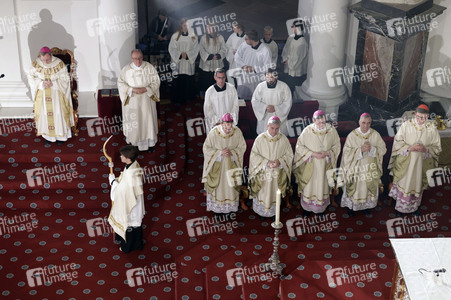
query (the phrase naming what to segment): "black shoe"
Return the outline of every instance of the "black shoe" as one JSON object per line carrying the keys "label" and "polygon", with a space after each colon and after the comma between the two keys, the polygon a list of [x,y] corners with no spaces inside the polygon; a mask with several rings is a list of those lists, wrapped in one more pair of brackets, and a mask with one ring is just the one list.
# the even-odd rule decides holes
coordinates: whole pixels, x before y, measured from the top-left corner
{"label": "black shoe", "polygon": [[420,216],[421,214],[420,210],[418,209],[412,213],[414,216]]}
{"label": "black shoe", "polygon": [[147,151],[148,153],[152,153],[156,151],[155,150],[154,147],[149,147]]}
{"label": "black shoe", "polygon": [[49,141],[44,139],[45,143],[45,145],[49,145],[52,143]]}
{"label": "black shoe", "polygon": [[370,216],[371,214],[371,213],[370,209],[366,209],[363,211],[366,216]]}
{"label": "black shoe", "polygon": [[59,145],[63,145],[64,143],[64,141],[57,141],[58,146]]}
{"label": "black shoe", "polygon": [[309,217],[311,213],[312,212],[304,210],[303,212],[303,216],[305,217]]}
{"label": "black shoe", "polygon": [[274,216],[272,217],[271,218],[272,222],[275,222],[275,216]]}
{"label": "black shoe", "polygon": [[261,221],[265,221],[267,219],[265,218],[267,217],[259,216],[259,218]]}
{"label": "black shoe", "polygon": [[353,210],[348,208],[347,210],[347,214],[351,217],[353,217],[355,215]]}
{"label": "black shoe", "polygon": [[396,210],[395,211],[395,215],[399,217],[402,216],[402,213]]}

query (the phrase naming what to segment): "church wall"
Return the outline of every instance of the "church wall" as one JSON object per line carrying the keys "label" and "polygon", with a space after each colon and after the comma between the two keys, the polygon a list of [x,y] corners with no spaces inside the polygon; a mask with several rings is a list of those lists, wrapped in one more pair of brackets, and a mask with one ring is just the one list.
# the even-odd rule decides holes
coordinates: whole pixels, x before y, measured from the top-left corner
{"label": "church wall", "polygon": [[72,50],[78,63],[78,67],[77,72],[80,92],[96,90],[100,68],[100,57],[98,36],[92,34],[96,28],[91,27],[97,16],[97,1],[36,1],[16,0],[17,16],[36,15],[36,22],[31,30],[19,31],[19,35],[20,51],[22,63],[22,71],[25,72],[31,67],[31,63],[35,58],[40,48],[44,45]]}

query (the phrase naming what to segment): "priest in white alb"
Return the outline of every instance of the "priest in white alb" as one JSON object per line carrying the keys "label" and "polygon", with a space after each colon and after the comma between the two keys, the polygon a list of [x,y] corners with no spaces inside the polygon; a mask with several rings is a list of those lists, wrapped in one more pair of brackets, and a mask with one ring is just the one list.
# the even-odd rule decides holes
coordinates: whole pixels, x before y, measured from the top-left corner
{"label": "priest in white alb", "polygon": [[[126,166],[120,176],[116,179],[114,174],[109,174],[109,182],[111,186],[110,197],[111,195],[112,205],[108,221],[112,227],[116,234],[116,240],[121,243],[119,249],[125,253],[135,250],[143,250],[142,220],[145,214],[143,184],[142,179],[142,169],[136,159],[139,153],[137,148],[131,145],[127,145],[120,148],[121,160]],[[108,165],[113,168],[113,162]]]}
{"label": "priest in white alb", "polygon": [[427,105],[423,104],[417,107],[414,118],[404,122],[396,134],[393,145],[392,152],[388,168],[393,176],[393,183],[388,196],[396,200],[396,204],[395,209],[398,215],[401,213],[412,213],[416,215],[420,215],[419,206],[420,208],[423,192],[428,186],[426,171],[438,167],[439,154],[442,150],[440,137],[438,131],[433,122],[428,120],[429,114],[429,109]]}
{"label": "priest in white alb", "polygon": [[253,209],[262,219],[275,216],[277,191],[280,190],[281,197],[285,197],[288,188],[290,184],[291,174],[291,169],[293,158],[293,153],[291,145],[287,137],[279,131],[281,125],[281,121],[276,115],[268,119],[267,130],[259,135],[255,140],[250,154],[249,177],[249,190],[250,196],[253,200]]}
{"label": "priest in white alb", "polygon": [[337,132],[335,128],[326,122],[325,112],[318,110],[313,115],[313,123],[306,127],[298,138],[295,150],[295,155],[293,165],[293,173],[296,178],[301,205],[304,211],[304,215],[307,216],[312,212],[317,213],[323,213],[330,203],[330,198],[331,188],[329,186],[326,174],[328,170],[335,169],[341,148],[340,140]]}
{"label": "priest in white alb", "polygon": [[382,167],[383,157],[387,150],[385,143],[378,132],[371,128],[371,117],[368,113],[364,113],[360,116],[359,127],[351,132],[347,137],[344,145],[340,168],[343,172],[344,182],[341,203],[341,207],[346,207],[348,210],[348,215],[353,216],[355,211],[363,210],[366,215],[370,214],[369,210],[377,206],[381,182],[380,178],[383,172]]}
{"label": "priest in white alb", "polygon": [[275,69],[268,69],[266,72],[266,80],[258,85],[253,93],[252,102],[252,107],[257,120],[257,135],[262,133],[266,130],[268,120],[273,116],[277,116],[281,121],[280,130],[284,135],[288,135],[287,119],[292,105],[292,94],[287,84],[279,80],[277,72]]}
{"label": "priest in white alb", "polygon": [[[208,134],[203,146],[204,161],[202,178],[207,196],[207,211],[212,211],[216,214],[226,214],[232,212],[238,211],[239,195],[242,184],[243,166],[243,158],[246,148],[246,144],[240,129],[233,125],[234,121],[231,114],[227,113],[222,116],[221,124],[214,127]],[[244,202],[242,202],[242,208],[246,210]]]}
{"label": "priest in white alb", "polygon": [[206,130],[207,134],[214,127],[220,124],[222,116],[226,113],[230,113],[236,126],[238,122],[239,108],[237,92],[234,86],[226,81],[226,74],[224,69],[217,68],[214,77],[216,83],[208,88],[205,95],[204,106],[204,111]]}
{"label": "priest in white alb", "polygon": [[133,50],[131,53],[132,62],[123,68],[118,80],[118,86],[120,97],[122,104],[122,114],[123,132],[127,143],[131,144],[138,147],[140,151],[154,152],[154,147],[158,140],[158,119],[156,102],[159,102],[159,95],[160,79],[156,70],[150,63],[143,61],[143,53],[139,50]]}
{"label": "priest in white alb", "polygon": [[271,60],[271,55],[270,51],[259,39],[257,31],[253,30],[245,32],[245,39],[246,43],[242,43],[239,47],[235,55],[235,61],[237,69],[232,73],[236,73],[232,76],[237,78],[237,87],[238,97],[241,99],[250,100],[255,89],[260,82],[264,81],[265,72],[269,68],[273,67]]}
{"label": "priest in white alb", "polygon": [[71,127],[75,126],[70,87],[70,77],[68,73],[66,65],[59,58],[52,56],[51,51],[48,47],[42,47],[38,57],[33,61],[31,69],[28,74],[28,78],[30,86],[33,103],[37,136],[41,136],[45,139],[46,143],[55,142],[61,144],[68,139],[72,137]]}

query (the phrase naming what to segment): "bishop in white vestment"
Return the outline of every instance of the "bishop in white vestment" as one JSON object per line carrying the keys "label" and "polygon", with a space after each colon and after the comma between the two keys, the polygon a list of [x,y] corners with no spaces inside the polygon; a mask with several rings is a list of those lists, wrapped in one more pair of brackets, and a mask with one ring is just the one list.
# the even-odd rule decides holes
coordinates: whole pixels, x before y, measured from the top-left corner
{"label": "bishop in white vestment", "polygon": [[393,176],[393,184],[389,193],[389,196],[396,200],[395,210],[399,213],[409,213],[420,214],[419,208],[421,204],[423,191],[428,187],[428,179],[426,175],[426,171],[436,168],[438,164],[439,155],[442,150],[440,137],[437,129],[433,123],[428,120],[429,114],[429,108],[423,104],[416,108],[415,118],[404,122],[395,136],[390,160],[389,167]]}
{"label": "bishop in white vestment", "polygon": [[344,177],[343,195],[341,201],[341,207],[348,207],[348,214],[352,216],[354,211],[364,210],[365,214],[369,215],[369,209],[376,207],[379,195],[379,186],[382,184],[380,178],[383,172],[382,167],[383,156],[387,151],[385,143],[379,133],[371,128],[371,116],[367,113],[363,113],[360,118],[359,123],[360,127],[354,130],[348,135],[343,149],[343,153],[340,168]]}
{"label": "bishop in white vestment", "polygon": [[336,168],[337,159],[341,149],[340,139],[335,128],[326,122],[325,113],[319,109],[313,114],[314,123],[306,127],[298,138],[295,150],[295,155],[293,165],[293,172],[296,178],[298,185],[298,190],[302,207],[307,216],[310,212],[319,213],[323,213],[330,203],[330,196],[331,190],[327,178],[327,171]]}
{"label": "bishop in white vestment", "polygon": [[37,136],[41,136],[48,142],[55,142],[62,143],[72,136],[71,127],[75,126],[70,87],[70,77],[68,73],[66,65],[58,58],[52,56],[51,51],[48,47],[42,47],[38,58],[32,63],[32,67],[28,74],[28,78],[31,90],[34,109]]}
{"label": "bishop in white vestment", "polygon": [[268,120],[267,130],[259,135],[255,140],[250,154],[249,177],[249,188],[250,198],[253,199],[253,210],[263,218],[275,216],[277,191],[280,190],[282,198],[285,196],[291,180],[291,169],[293,158],[293,152],[291,146],[287,137],[279,132],[281,122],[278,117],[274,116]]}
{"label": "bishop in white vestment", "polygon": [[235,212],[238,210],[239,198],[239,192],[243,183],[242,179],[243,171],[243,158],[246,148],[246,144],[241,131],[238,127],[234,126],[231,114],[227,113],[222,116],[222,123],[214,127],[208,134],[203,146],[204,161],[202,181],[205,185],[205,189],[207,194],[207,210],[212,211],[217,214]]}

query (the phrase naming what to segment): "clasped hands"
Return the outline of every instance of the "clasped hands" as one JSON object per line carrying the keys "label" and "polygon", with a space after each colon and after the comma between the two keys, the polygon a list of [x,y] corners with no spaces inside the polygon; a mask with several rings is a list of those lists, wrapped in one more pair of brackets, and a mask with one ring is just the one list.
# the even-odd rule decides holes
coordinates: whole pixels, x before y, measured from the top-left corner
{"label": "clasped hands", "polygon": [[232,154],[232,153],[228,148],[224,148],[221,152],[222,156],[226,157],[230,157]]}
{"label": "clasped hands", "polygon": [[269,105],[266,107],[266,111],[270,113],[276,112],[275,111],[275,109],[273,105]]}
{"label": "clasped hands", "polygon": [[323,159],[329,155],[329,152],[327,151],[321,151],[319,152],[315,152],[311,155],[315,158],[318,159]]}
{"label": "clasped hands", "polygon": [[273,161],[268,161],[267,166],[270,168],[276,168],[280,166],[280,161],[277,159]]}
{"label": "clasped hands", "polygon": [[411,146],[407,149],[410,152],[423,152],[423,153],[427,151],[426,147],[423,145],[418,143],[416,144],[415,144]]}
{"label": "clasped hands", "polygon": [[43,87],[45,88],[49,88],[53,86],[53,82],[52,84],[51,80],[44,80],[43,83]]}
{"label": "clasped hands", "polygon": [[140,87],[142,88],[134,88],[132,89],[133,93],[138,94],[142,94],[147,92],[147,89],[144,87]]}
{"label": "clasped hands", "polygon": [[371,145],[367,140],[361,147],[361,151],[363,152],[367,152],[371,150]]}

